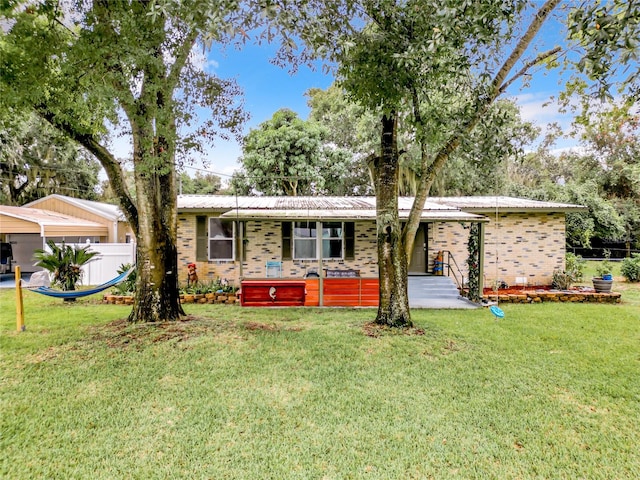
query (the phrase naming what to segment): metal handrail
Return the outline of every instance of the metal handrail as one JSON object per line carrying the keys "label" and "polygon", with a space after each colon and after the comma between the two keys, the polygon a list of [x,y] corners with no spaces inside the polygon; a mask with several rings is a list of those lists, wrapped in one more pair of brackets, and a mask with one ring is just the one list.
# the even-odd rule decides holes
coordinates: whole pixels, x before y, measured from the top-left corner
{"label": "metal handrail", "polygon": [[[461,270],[456,261],[455,258],[449,250],[444,250],[443,253],[446,253],[447,257],[446,262],[443,257],[443,262],[447,268],[447,276],[453,276],[456,283],[461,291],[464,287],[464,275]],[[456,271],[452,271],[452,262],[460,276],[460,280],[456,272]]]}

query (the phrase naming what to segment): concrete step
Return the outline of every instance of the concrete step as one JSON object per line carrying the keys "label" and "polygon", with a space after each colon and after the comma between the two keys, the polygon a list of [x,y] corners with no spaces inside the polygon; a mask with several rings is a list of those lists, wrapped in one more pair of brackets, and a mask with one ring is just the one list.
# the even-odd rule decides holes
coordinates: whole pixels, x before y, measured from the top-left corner
{"label": "concrete step", "polygon": [[424,277],[410,276],[408,286],[409,298],[457,298],[460,296],[457,288],[454,282],[451,278],[443,276],[434,276]]}

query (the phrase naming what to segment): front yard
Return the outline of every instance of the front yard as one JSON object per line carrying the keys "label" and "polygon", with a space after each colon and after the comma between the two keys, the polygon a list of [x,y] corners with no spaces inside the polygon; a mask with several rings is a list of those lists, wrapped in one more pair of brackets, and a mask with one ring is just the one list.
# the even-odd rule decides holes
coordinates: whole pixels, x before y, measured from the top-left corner
{"label": "front yard", "polygon": [[506,318],[498,321],[485,309],[473,311],[413,311],[416,329],[407,333],[379,331],[366,325],[375,315],[375,309],[255,309],[226,305],[185,305],[191,319],[163,326],[128,325],[121,320],[129,311],[126,306],[98,304],[98,295],[71,305],[25,292],[26,332],[15,333],[14,289],[0,291],[0,402],[0,477],[18,479],[41,478],[231,478],[235,479],[344,478],[396,479],[401,478],[551,478],[628,479],[640,477],[640,355],[640,285],[615,284],[623,293],[623,304],[580,304],[504,305]]}

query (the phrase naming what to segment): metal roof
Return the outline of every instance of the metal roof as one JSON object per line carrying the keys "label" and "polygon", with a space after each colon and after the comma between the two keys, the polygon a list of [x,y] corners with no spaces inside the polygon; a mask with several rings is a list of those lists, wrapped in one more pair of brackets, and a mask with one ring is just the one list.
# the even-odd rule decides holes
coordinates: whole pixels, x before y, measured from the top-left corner
{"label": "metal roof", "polygon": [[556,202],[540,201],[514,197],[498,196],[465,196],[463,197],[429,197],[430,201],[447,205],[467,211],[493,212],[497,209],[506,212],[527,211],[570,212],[581,211],[587,208],[586,206]]}
{"label": "metal roof", "polygon": [[[284,197],[213,195],[180,195],[178,199],[178,211],[213,211],[221,213],[225,218],[265,218],[292,219],[296,218],[315,219],[375,219],[376,197],[300,197],[288,196]],[[554,202],[546,202],[510,197],[431,197],[425,202],[422,218],[426,220],[478,221],[483,217],[475,214],[494,212],[496,208],[503,211],[538,211],[559,212],[578,211],[586,208],[581,206]],[[398,202],[400,218],[407,218],[414,201],[414,197],[399,197]]]}
{"label": "metal roof", "polygon": [[[178,200],[178,210],[217,210],[224,211],[232,209],[255,210],[297,210],[301,211],[338,210],[375,210],[376,200],[373,196],[363,197],[348,196],[344,197],[330,197],[280,196],[260,196],[202,195],[179,195]],[[460,210],[457,207],[435,202],[429,200],[425,203],[424,210]],[[407,197],[399,197],[399,210],[410,210],[413,202],[413,198]]]}
{"label": "metal roof", "polygon": [[76,198],[57,194],[52,194],[24,205],[24,207],[29,207],[36,206],[46,200],[53,198],[71,204],[100,216],[101,216],[110,220],[126,221],[126,218],[120,209],[118,205],[116,205]]}
{"label": "metal roof", "polygon": [[[358,220],[363,219],[372,220],[376,220],[376,213],[375,209],[359,210],[287,210],[261,209],[232,209],[220,215],[222,218],[243,220],[246,219],[267,219],[290,220],[302,219],[309,220]],[[487,219],[480,215],[463,212],[456,209],[443,209],[434,211],[424,210],[421,216],[422,220],[441,221],[484,221]],[[402,219],[408,218],[409,214],[409,210],[400,210],[398,216]]]}
{"label": "metal roof", "polygon": [[[41,236],[59,236],[64,234],[83,235],[89,234],[96,235],[105,236],[109,233],[105,225],[52,211],[33,208],[8,206],[0,205],[0,215],[2,215],[38,225]],[[5,228],[0,227],[0,231],[4,233],[13,233],[8,231],[4,232]]]}

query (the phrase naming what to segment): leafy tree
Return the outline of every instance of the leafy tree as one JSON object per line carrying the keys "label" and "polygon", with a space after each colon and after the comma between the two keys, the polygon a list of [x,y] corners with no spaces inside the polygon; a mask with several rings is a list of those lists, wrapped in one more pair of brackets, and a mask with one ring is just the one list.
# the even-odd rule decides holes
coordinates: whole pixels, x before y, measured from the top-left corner
{"label": "leafy tree", "polygon": [[86,150],[78,145],[33,114],[20,114],[13,109],[5,109],[0,114],[0,203],[11,205],[22,205],[51,194],[60,194],[92,200],[96,199],[96,189],[100,164],[88,154]]}
{"label": "leafy tree", "polygon": [[34,257],[37,261],[36,265],[48,270],[53,276],[53,284],[60,286],[63,291],[70,291],[75,290],[77,285],[82,277],[82,273],[81,267],[91,261],[99,252],[89,252],[90,246],[80,247],[67,245],[63,242],[60,246],[56,245],[52,240],[47,241],[48,250],[43,249],[39,249],[34,252]]}
{"label": "leafy tree", "polygon": [[552,131],[537,151],[527,156],[523,162],[511,162],[509,169],[509,184],[506,188],[507,193],[530,198],[576,203],[587,206],[589,211],[567,214],[567,240],[570,245],[589,247],[594,238],[604,241],[627,242],[628,249],[639,241],[640,221],[640,185],[637,180],[640,176],[640,167],[637,159],[640,154],[637,115],[633,113],[633,102],[627,101],[596,110],[592,108],[589,116],[580,115],[576,122],[580,127],[582,147],[580,151],[565,152],[558,155],[551,153],[556,138],[562,133],[558,130]]}
{"label": "leafy tree", "polygon": [[[344,26],[343,34],[329,37],[312,21],[304,15],[309,11],[301,7],[290,12],[290,27],[311,22],[313,29],[301,27],[300,36],[317,53],[325,53],[337,63],[341,84],[360,105],[379,116],[381,131],[379,147],[369,158],[377,197],[377,228],[380,281],[380,303],[376,322],[398,326],[411,325],[408,305],[406,265],[420,220],[420,212],[436,177],[456,150],[478,125],[496,100],[516,81],[535,73],[534,68],[544,65],[557,67],[562,46],[540,52],[534,51],[534,42],[544,24],[549,22],[562,0],[548,0],[542,5],[522,0],[508,3],[500,1],[464,2],[446,0],[411,2],[359,2],[354,9],[362,14],[362,21],[349,24],[364,26],[356,32]],[[638,4],[614,0],[606,5],[607,13],[622,13],[610,19],[612,24],[626,35],[613,35],[602,42],[589,28],[599,29],[596,19],[600,2],[587,1],[578,10],[586,13],[584,29],[571,30],[575,42],[568,47],[581,47],[581,59],[594,58],[593,53],[603,51],[612,56],[607,69],[593,69],[588,62],[582,62],[593,80],[610,73],[633,58],[636,52],[626,46],[620,49],[616,43],[617,38],[633,39],[633,32],[637,32]],[[420,179],[413,207],[407,222],[401,227],[397,209],[400,156],[398,128],[400,112],[410,110],[415,139],[420,151],[418,173]],[[465,103],[450,101],[462,87],[466,97]],[[438,87],[442,93],[439,98],[428,95]],[[570,10],[562,10],[566,20]],[[575,13],[568,21],[575,23]]]}
{"label": "leafy tree", "polygon": [[[18,0],[0,5],[4,26],[0,34],[0,98],[4,109],[13,106],[30,109],[92,153],[102,165],[136,236],[138,277],[134,307],[129,318],[133,321],[159,321],[176,319],[184,313],[179,302],[177,252],[176,163],[188,161],[191,152],[197,153],[204,143],[222,132],[236,133],[244,115],[236,98],[238,90],[234,83],[217,78],[203,70],[196,51],[211,46],[213,41],[226,42],[244,25],[248,30],[255,15],[233,2],[195,1],[119,1],[111,2],[76,0],[71,2]],[[131,134],[133,149],[132,163],[136,196],[127,188],[123,166],[109,149],[106,138],[111,125],[117,134]],[[212,113],[204,122],[197,125],[199,108],[207,108]],[[249,5],[253,12],[258,13],[258,5]]]}
{"label": "leafy tree", "polygon": [[[493,105],[473,132],[464,138],[460,148],[451,155],[447,169],[440,170],[429,193],[436,195],[478,195],[499,193],[503,187],[507,164],[522,156],[525,146],[533,142],[539,131],[530,123],[521,120],[518,108],[511,100],[500,100]],[[343,89],[335,84],[326,90],[312,89],[307,92],[308,104],[311,108],[310,121],[317,121],[328,129],[328,140],[352,153],[354,160],[351,166],[352,174],[342,179],[346,182],[357,181],[364,185],[370,185],[371,179],[364,160],[377,149],[376,138],[380,135],[378,123],[374,114],[349,100]],[[399,195],[404,196],[415,195],[419,181],[420,155],[412,130],[409,112],[403,112],[398,119],[398,148],[402,153],[399,159]],[[440,86],[430,95],[437,98]],[[363,187],[358,192],[369,193]],[[464,95],[458,101],[464,102]]]}
{"label": "leafy tree", "polygon": [[234,176],[232,184],[236,192],[243,194],[256,192],[268,195],[286,195],[339,194],[343,177],[349,170],[350,158],[343,149],[325,143],[326,131],[319,123],[301,120],[296,113],[288,109],[281,109],[275,113],[271,119],[264,122],[245,137],[243,144],[242,171]]}
{"label": "leafy tree", "polygon": [[215,194],[219,192],[221,188],[221,181],[220,177],[214,174],[197,171],[194,177],[189,176],[186,172],[182,172],[179,177],[180,187],[181,194],[199,194],[206,195]]}
{"label": "leafy tree", "polygon": [[[377,199],[378,252],[381,290],[376,322],[396,326],[411,325],[407,291],[407,264],[420,220],[420,214],[431,186],[449,157],[476,126],[506,87],[507,76],[521,57],[552,9],[553,3],[542,8],[501,65],[495,62],[503,38],[514,34],[515,21],[524,5],[517,2],[508,7],[499,2],[485,2],[462,6],[457,2],[420,2],[382,7],[363,5],[372,22],[353,39],[354,46],[342,60],[339,70],[344,86],[357,101],[370,110],[381,112],[381,135],[379,152],[370,157]],[[407,107],[412,113],[411,121],[420,153],[418,172],[420,181],[410,216],[404,227],[400,224],[398,214],[398,112]],[[460,89],[462,77],[474,79],[470,73],[472,65],[485,67],[475,82],[462,90],[469,95],[465,102],[450,101]],[[441,93],[434,103],[432,93],[438,85]]]}

